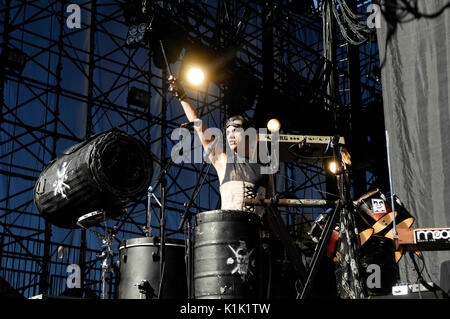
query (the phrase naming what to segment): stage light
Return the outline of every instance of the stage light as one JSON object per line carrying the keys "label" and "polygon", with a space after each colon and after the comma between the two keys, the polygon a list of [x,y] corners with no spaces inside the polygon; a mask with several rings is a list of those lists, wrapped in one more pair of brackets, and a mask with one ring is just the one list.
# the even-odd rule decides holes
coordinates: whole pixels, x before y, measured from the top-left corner
{"label": "stage light", "polygon": [[199,68],[197,67],[191,67],[187,72],[187,79],[191,84],[195,85],[199,85],[202,83],[203,83],[205,76],[204,72]]}
{"label": "stage light", "polygon": [[335,161],[331,161],[333,162],[330,162],[328,167],[331,173],[332,172],[334,174],[336,174],[337,170],[337,163]]}
{"label": "stage light", "polygon": [[127,103],[133,105],[144,108],[145,109],[149,107],[151,97],[150,93],[144,90],[136,88],[137,87],[132,87],[129,92],[128,96],[127,97]]}
{"label": "stage light", "polygon": [[342,173],[343,168],[336,160],[332,160],[328,162],[327,167],[330,172],[335,175]]}
{"label": "stage light", "polygon": [[23,70],[28,57],[26,54],[19,50],[11,48],[5,48],[5,49],[2,53],[0,59],[1,59],[1,63],[5,62],[5,67],[9,68],[10,70],[14,70],[20,72],[24,71]]}
{"label": "stage light", "polygon": [[180,78],[184,80],[188,84],[195,86],[198,86],[210,80],[209,76],[211,71],[210,67],[213,60],[205,54],[199,49],[194,49],[190,48],[186,50],[182,60],[180,67]]}
{"label": "stage light", "polygon": [[146,35],[148,27],[147,23],[144,22],[137,25],[133,25],[129,28],[126,39],[126,43],[127,47],[131,47],[141,45],[145,45],[146,39]]}
{"label": "stage light", "polygon": [[188,34],[183,24],[179,24],[173,16],[173,11],[161,10],[159,2],[150,3],[150,1],[132,0],[126,0],[123,4],[119,5],[123,11],[125,22],[129,27],[125,40],[125,46],[128,48],[148,47],[152,52],[152,59],[154,66],[160,69],[167,69],[166,60],[162,52],[161,43],[164,49],[167,60],[169,64],[176,63],[183,48]]}
{"label": "stage light", "polygon": [[272,118],[274,119],[269,120],[267,124],[267,127],[269,131],[273,133],[279,131],[281,127],[281,125],[278,119]]}
{"label": "stage light", "polygon": [[[229,73],[226,67],[227,58],[222,57],[214,50],[203,44],[190,42],[186,44],[186,48],[182,58],[179,70],[179,78],[189,85],[195,86],[200,84],[206,86],[210,83],[214,83],[217,85],[223,84]],[[188,78],[194,75],[194,83]],[[194,69],[198,69],[202,72],[197,71],[190,71]],[[203,83],[199,83],[201,78]]]}

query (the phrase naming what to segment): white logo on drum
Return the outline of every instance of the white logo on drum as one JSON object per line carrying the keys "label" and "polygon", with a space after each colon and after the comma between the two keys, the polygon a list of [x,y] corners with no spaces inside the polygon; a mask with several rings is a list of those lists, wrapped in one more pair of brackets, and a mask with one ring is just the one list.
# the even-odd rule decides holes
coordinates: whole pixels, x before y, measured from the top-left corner
{"label": "white logo on drum", "polygon": [[68,164],[69,163],[65,162],[62,165],[61,169],[57,169],[57,180],[53,183],[54,191],[54,196],[60,194],[62,197],[67,199],[66,190],[70,189],[70,186],[65,183],[67,179],[67,172]]}
{"label": "white logo on drum", "polygon": [[249,252],[244,241],[240,241],[240,246],[236,251],[232,246],[228,245],[234,254],[234,258],[231,257],[227,259],[227,264],[234,264],[236,261],[236,267],[232,270],[232,274],[237,272],[245,282],[250,272],[250,275],[254,275],[253,274],[249,267],[250,263],[253,268],[255,265],[255,260],[250,261],[250,256],[254,250],[253,249]]}

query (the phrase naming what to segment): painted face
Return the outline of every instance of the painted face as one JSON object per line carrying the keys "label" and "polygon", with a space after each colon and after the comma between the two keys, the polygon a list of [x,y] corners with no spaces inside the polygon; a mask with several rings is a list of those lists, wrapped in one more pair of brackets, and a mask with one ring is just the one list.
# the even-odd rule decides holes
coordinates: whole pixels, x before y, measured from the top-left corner
{"label": "painted face", "polygon": [[375,213],[385,213],[386,211],[385,205],[383,200],[381,199],[372,199],[373,211]]}

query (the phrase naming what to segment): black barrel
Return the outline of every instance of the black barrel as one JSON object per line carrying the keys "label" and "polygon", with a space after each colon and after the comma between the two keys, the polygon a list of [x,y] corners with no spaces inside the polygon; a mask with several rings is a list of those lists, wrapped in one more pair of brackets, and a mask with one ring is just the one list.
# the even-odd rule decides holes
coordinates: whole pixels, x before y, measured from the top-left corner
{"label": "black barrel", "polygon": [[195,218],[194,253],[194,298],[199,299],[234,299],[255,298],[259,297],[259,283],[258,276],[260,256],[260,219],[258,215],[239,211],[215,210],[197,214]]}
{"label": "black barrel", "polygon": [[78,228],[77,222],[80,217],[99,210],[105,211],[107,215],[113,217],[122,213],[123,205],[128,201],[145,194],[151,181],[152,173],[152,163],[150,155],[142,142],[126,132],[119,129],[114,129],[94,136],[82,143],[76,145],[65,151],[65,155],[52,161],[41,174],[35,186],[34,193],[34,201],[40,214],[50,223],[63,228]]}
{"label": "black barrel", "polygon": [[185,256],[185,246],[183,240],[173,239],[165,239],[164,269],[163,282],[161,289],[161,296],[159,296],[160,277],[161,246],[157,237],[143,237],[126,240],[122,242],[119,248],[119,266],[120,272],[118,294],[118,299],[185,299],[188,297],[187,288]]}
{"label": "black barrel", "polygon": [[370,296],[383,295],[387,295],[392,293],[392,288],[395,284],[397,280],[397,273],[398,271],[394,255],[394,245],[393,240],[382,236],[374,235],[369,239],[365,245],[360,248],[362,275],[366,294]]}

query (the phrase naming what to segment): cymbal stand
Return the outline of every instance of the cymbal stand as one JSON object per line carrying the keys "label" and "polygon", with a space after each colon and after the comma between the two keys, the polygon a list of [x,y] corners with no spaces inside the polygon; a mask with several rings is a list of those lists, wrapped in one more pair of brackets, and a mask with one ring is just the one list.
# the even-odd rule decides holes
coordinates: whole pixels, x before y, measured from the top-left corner
{"label": "cymbal stand", "polygon": [[105,259],[102,263],[102,282],[103,286],[102,291],[102,299],[109,299],[109,295],[108,290],[109,290],[109,286],[108,282],[110,275],[113,271],[111,267],[110,258],[112,258],[114,255],[111,248],[111,241],[108,237],[108,239],[103,240],[103,247],[106,247],[106,250],[102,252],[101,258],[102,257]]}
{"label": "cymbal stand", "polygon": [[332,213],[328,218],[324,229],[322,233],[311,260],[307,279],[300,296],[299,299],[304,299],[308,298],[311,288],[313,282],[319,267],[319,264],[323,257],[326,250],[333,230],[338,220],[342,207],[342,203],[340,201]]}
{"label": "cymbal stand", "polygon": [[[278,202],[278,196],[275,183],[275,177],[272,175],[272,192],[270,201],[266,206],[262,218],[267,224],[272,232],[279,235],[287,255],[291,262],[298,276],[295,284],[297,292],[304,287],[307,272],[302,260],[302,254],[297,249],[286,227],[285,223],[277,210]],[[274,163],[271,163],[270,171],[274,176],[278,170],[278,160],[276,151],[272,150],[273,160],[275,161],[275,166],[272,166]]]}
{"label": "cymbal stand", "polygon": [[[343,170],[336,175],[340,194],[340,199],[338,203],[331,216],[329,216],[324,229],[321,235],[318,243],[315,249],[310,265],[308,272],[308,276],[302,292],[298,299],[305,299],[309,297],[311,286],[313,282],[319,266],[319,264],[323,257],[326,250],[332,233],[339,218],[341,210],[344,209],[346,201],[346,194],[341,184],[342,180]],[[334,136],[331,140],[333,151],[334,158],[337,163],[341,163],[342,158],[340,153],[341,151],[340,147],[338,143],[339,139],[339,136]],[[339,150],[336,149],[339,147]]]}
{"label": "cymbal stand", "polygon": [[153,187],[151,186],[149,186],[147,194],[147,226],[145,226],[143,230],[145,234],[146,237],[152,237],[151,216],[152,218],[151,211],[151,198],[155,198],[154,199],[158,204],[160,208],[162,205],[161,203],[155,195],[153,191]]}
{"label": "cymbal stand", "polygon": [[102,299],[109,299],[109,284],[110,274],[115,272],[112,266],[112,260],[114,256],[114,253],[112,249],[112,241],[115,237],[115,232],[114,230],[110,233],[107,226],[106,215],[105,216],[104,225],[105,223],[104,235],[100,235],[100,234],[96,232],[91,230],[94,234],[98,236],[102,241],[102,246],[104,249],[101,254],[96,256],[98,257],[96,258],[103,259],[102,266]]}

